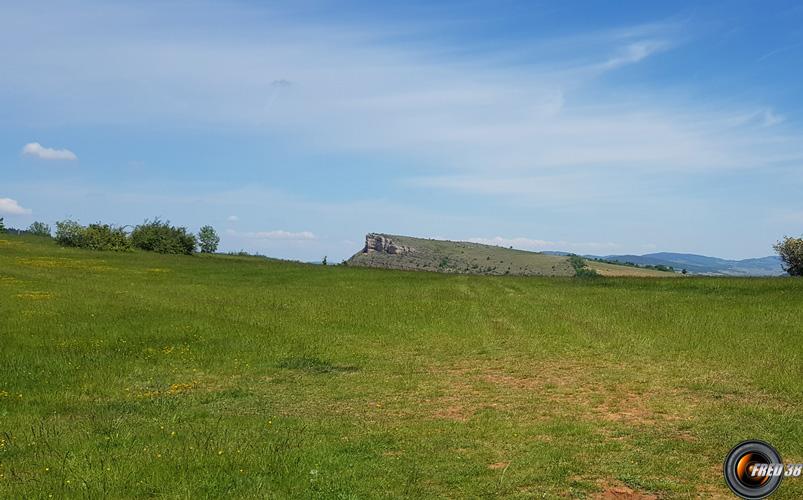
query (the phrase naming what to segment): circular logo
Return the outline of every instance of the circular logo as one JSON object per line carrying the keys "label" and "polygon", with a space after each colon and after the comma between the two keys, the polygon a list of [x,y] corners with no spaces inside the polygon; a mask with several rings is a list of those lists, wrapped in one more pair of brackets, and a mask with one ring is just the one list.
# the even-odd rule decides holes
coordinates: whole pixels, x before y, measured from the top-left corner
{"label": "circular logo", "polygon": [[738,444],[728,454],[724,463],[724,474],[727,485],[738,496],[745,499],[761,499],[768,496],[777,489],[783,478],[783,467],[780,455],[770,444],[757,440],[749,440]]}

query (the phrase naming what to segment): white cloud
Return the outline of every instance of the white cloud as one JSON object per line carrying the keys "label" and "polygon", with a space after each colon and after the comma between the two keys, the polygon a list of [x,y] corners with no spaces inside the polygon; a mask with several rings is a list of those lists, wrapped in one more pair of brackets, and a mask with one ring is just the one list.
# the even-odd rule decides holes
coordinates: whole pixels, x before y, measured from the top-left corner
{"label": "white cloud", "polygon": [[22,150],[22,154],[26,156],[30,156],[45,160],[65,160],[70,161],[77,160],[77,156],[71,151],[67,149],[59,149],[47,148],[36,142],[25,144]]}
{"label": "white cloud", "polygon": [[32,213],[32,211],[19,205],[19,204],[16,200],[9,198],[0,198],[0,214],[15,215],[24,215]]}
{"label": "white cloud", "polygon": [[239,221],[239,217],[235,215],[229,215],[226,220],[229,222],[235,222]]}
{"label": "white cloud", "polygon": [[318,239],[311,231],[291,232],[282,230],[278,230],[255,232],[239,232],[232,230],[228,230],[226,234],[250,239],[271,240],[296,241],[305,241]]}

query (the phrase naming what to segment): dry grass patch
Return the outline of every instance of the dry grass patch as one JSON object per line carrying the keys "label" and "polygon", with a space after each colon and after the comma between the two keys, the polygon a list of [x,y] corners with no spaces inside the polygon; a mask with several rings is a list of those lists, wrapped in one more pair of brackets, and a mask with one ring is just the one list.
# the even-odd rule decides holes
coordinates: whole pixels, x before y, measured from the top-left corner
{"label": "dry grass patch", "polygon": [[591,497],[591,498],[608,500],[612,499],[627,500],[656,500],[658,496],[651,494],[637,491],[623,484],[619,483],[602,482],[600,485],[601,491]]}
{"label": "dry grass patch", "polygon": [[687,421],[695,417],[700,402],[699,398],[690,392],[668,385],[667,375],[658,373],[649,374],[635,373],[633,367],[624,367],[613,363],[551,360],[524,366],[516,365],[514,370],[507,366],[490,364],[479,361],[462,363],[456,367],[432,370],[433,376],[441,385],[443,394],[431,402],[433,417],[460,421],[465,421],[482,408],[492,408],[533,418],[539,416],[550,418],[563,416],[597,421],[604,420],[632,425],[653,425],[670,422]]}

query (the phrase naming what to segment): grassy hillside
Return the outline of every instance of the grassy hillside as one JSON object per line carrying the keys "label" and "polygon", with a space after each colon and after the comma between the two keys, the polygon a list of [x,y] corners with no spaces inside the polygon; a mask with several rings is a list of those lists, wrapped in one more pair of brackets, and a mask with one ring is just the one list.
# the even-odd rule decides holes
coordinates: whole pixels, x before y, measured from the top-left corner
{"label": "grassy hillside", "polygon": [[[97,253],[59,248],[46,239],[0,236],[0,498],[124,497],[379,498],[586,496],[631,492],[663,496],[726,495],[720,464],[731,446],[745,438],[763,438],[776,445],[787,462],[803,462],[803,321],[803,279],[692,278],[669,280],[630,278],[583,280],[561,278],[469,276],[299,264],[243,257]],[[776,498],[803,497],[803,479],[785,479]]]}
{"label": "grassy hillside", "polygon": [[[411,248],[413,250],[399,254],[391,254],[383,252],[358,252],[348,261],[348,265],[390,269],[431,271],[461,274],[490,275],[545,276],[574,276],[575,271],[566,256],[552,255],[474,243],[426,239],[395,235],[381,235],[389,238],[398,245]],[[633,267],[608,264],[604,266],[597,266],[610,276],[673,276],[673,273],[664,273]]]}

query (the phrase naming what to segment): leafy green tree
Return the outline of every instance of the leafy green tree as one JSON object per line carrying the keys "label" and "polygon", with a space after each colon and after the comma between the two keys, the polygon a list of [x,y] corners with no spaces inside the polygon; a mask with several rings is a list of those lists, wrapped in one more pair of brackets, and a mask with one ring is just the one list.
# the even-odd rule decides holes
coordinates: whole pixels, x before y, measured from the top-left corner
{"label": "leafy green tree", "polygon": [[29,227],[27,231],[33,235],[40,236],[44,236],[51,237],[51,228],[49,225],[39,221],[34,221]]}
{"label": "leafy green tree", "polygon": [[201,227],[198,236],[200,249],[202,253],[213,253],[217,251],[218,246],[220,239],[213,227],[206,224],[205,226]]}
{"label": "leafy green tree", "polygon": [[6,231],[6,229],[4,223],[4,218],[0,217],[0,233],[5,233]]}
{"label": "leafy green tree", "polygon": [[327,257],[328,256],[324,256],[322,261],[322,265],[326,266],[328,264]]}
{"label": "leafy green tree", "polygon": [[789,274],[793,276],[803,276],[803,238],[797,238],[786,237],[781,241],[777,242],[773,247],[779,255],[783,263],[783,268]]}

